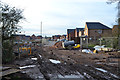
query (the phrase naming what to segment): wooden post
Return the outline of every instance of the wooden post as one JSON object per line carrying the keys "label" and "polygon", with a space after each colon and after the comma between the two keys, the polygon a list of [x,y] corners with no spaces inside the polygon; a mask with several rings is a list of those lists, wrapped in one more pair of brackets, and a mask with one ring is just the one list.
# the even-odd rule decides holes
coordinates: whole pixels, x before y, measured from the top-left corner
{"label": "wooden post", "polygon": [[[42,36],[42,20],[41,22],[41,38]],[[41,45],[42,43],[42,37],[41,39]]]}
{"label": "wooden post", "polygon": [[102,38],[100,38],[100,46],[102,45],[102,41],[101,43]]}
{"label": "wooden post", "polygon": [[120,36],[118,39],[118,44],[120,49]]}
{"label": "wooden post", "polygon": [[82,36],[80,39],[80,44],[82,50],[83,45],[82,44]]}
{"label": "wooden post", "polygon": [[114,38],[111,39],[112,43],[111,42],[112,45],[112,49],[113,47],[113,40]]}
{"label": "wooden post", "polygon": [[87,45],[86,45],[88,49],[88,38],[86,38],[87,40],[86,41]]}

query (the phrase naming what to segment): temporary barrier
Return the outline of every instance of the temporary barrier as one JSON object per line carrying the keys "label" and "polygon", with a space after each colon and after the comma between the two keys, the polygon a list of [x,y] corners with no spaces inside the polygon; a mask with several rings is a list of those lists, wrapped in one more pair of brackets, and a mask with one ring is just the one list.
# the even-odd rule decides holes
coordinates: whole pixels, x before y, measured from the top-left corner
{"label": "temporary barrier", "polygon": [[[28,55],[31,55],[31,47],[28,47],[28,48],[24,47],[23,48],[19,48],[19,51],[21,51],[21,50],[23,51],[26,50],[26,51],[29,51],[28,53]],[[30,51],[29,51],[30,50]]]}

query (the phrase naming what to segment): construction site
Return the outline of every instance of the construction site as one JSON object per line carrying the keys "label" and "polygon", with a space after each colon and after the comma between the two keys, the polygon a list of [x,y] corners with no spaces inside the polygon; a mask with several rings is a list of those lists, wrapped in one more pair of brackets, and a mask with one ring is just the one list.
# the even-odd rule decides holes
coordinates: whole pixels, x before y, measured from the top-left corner
{"label": "construction site", "polygon": [[16,60],[13,62],[9,64],[5,65],[3,65],[2,80],[16,80],[18,79],[23,80],[27,79],[32,80],[119,80],[120,78],[120,69],[119,65],[120,57],[120,51],[118,50],[114,51],[112,50],[104,51],[104,48],[99,48],[102,49],[98,51],[87,49],[81,49],[80,46],[73,46],[71,49],[68,45],[69,48],[63,48],[62,42],[60,41],[56,42],[54,41],[50,41],[46,43],[48,44],[36,45],[32,46],[35,48],[31,48],[31,51],[26,49],[25,47],[20,50],[21,52],[22,50],[22,54],[19,55],[19,53],[16,57]]}
{"label": "construction site", "polygon": [[0,0],[0,79],[3,80],[120,80],[120,0],[80,0],[23,0],[25,1],[17,0]]}

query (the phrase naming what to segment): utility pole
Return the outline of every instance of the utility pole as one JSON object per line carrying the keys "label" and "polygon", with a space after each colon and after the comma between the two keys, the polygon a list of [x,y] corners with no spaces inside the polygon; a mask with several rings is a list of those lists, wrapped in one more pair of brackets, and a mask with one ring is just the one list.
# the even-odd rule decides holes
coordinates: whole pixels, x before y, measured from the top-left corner
{"label": "utility pole", "polygon": [[42,20],[41,23],[41,30],[40,28],[41,36],[41,45],[42,43]]}
{"label": "utility pole", "polygon": [[120,25],[120,0],[118,3],[118,25]]}

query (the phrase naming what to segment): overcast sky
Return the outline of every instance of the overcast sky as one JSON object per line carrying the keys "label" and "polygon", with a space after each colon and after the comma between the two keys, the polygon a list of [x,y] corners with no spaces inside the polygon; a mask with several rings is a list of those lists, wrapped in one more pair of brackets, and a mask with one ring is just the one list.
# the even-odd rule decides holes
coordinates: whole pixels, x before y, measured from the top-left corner
{"label": "overcast sky", "polygon": [[28,35],[33,35],[31,34],[39,35],[40,33],[40,24],[42,20],[43,26],[43,34],[45,37],[45,35],[49,36],[59,34],[66,34],[67,30],[67,29],[72,28],[76,28],[85,27],[85,22],[100,22],[112,28],[112,25],[115,24],[116,15],[117,15],[116,3],[112,4],[113,5],[109,5],[105,2],[108,0],[1,0],[1,1],[6,3],[13,7],[15,6],[17,8],[24,9],[23,15],[27,19],[23,21],[19,24],[23,27],[22,32]]}

